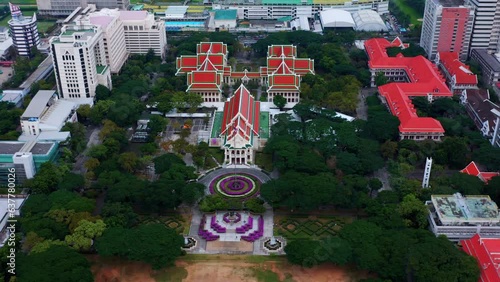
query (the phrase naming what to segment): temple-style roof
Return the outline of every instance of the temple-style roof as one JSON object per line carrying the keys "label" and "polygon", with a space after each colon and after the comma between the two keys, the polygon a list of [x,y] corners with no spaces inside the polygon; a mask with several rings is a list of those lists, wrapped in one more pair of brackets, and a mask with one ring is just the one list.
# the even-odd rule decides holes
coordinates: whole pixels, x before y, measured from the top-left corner
{"label": "temple-style roof", "polygon": [[460,241],[464,252],[476,258],[481,271],[481,275],[479,281],[484,282],[489,282],[500,281],[500,269],[499,265],[500,257],[500,238],[482,238],[479,234],[475,234],[472,238]]}
{"label": "temple-style roof", "polygon": [[[220,136],[225,138],[224,145],[230,147],[247,147],[252,145],[253,140],[252,136],[259,136],[259,126],[260,102],[254,100],[254,98],[242,83],[239,88],[235,92],[234,96],[231,97],[230,100],[225,102],[224,109],[221,132]],[[240,137],[237,141],[234,137]],[[242,140],[246,144],[240,144]]]}
{"label": "temple-style roof", "polygon": [[481,172],[477,164],[473,161],[463,169],[459,172],[463,173],[478,177],[480,180],[486,183],[492,178],[500,175],[500,173],[498,172]]}
{"label": "temple-style roof", "polygon": [[197,53],[205,53],[218,54],[222,54],[227,57],[228,51],[227,46],[228,45],[221,42],[202,42],[198,44],[197,45]]}
{"label": "temple-style roof", "polygon": [[268,57],[296,57],[297,55],[297,50],[296,46],[292,45],[270,45],[272,46],[268,46]]}
{"label": "temple-style roof", "polygon": [[204,90],[221,91],[222,87],[223,79],[223,75],[216,71],[205,71],[193,71],[187,74],[187,83],[188,87],[187,91],[192,90]]}

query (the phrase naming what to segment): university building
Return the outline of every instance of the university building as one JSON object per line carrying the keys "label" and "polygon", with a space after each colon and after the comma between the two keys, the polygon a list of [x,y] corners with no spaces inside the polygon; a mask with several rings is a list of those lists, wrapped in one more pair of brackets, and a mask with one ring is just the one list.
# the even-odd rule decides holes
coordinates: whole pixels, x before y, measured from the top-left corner
{"label": "university building", "polygon": [[203,42],[197,45],[197,55],[191,56],[182,56],[177,58],[176,63],[177,71],[176,75],[186,74],[188,87],[187,92],[197,93],[201,95],[205,102],[221,102],[223,84],[234,85],[238,82],[247,83],[252,80],[259,84],[267,86],[268,101],[273,103],[273,99],[277,94],[282,96],[287,99],[287,103],[298,103],[300,99],[300,84],[301,76],[309,73],[314,74],[314,60],[306,58],[297,58],[297,51],[296,46],[290,45],[273,45],[268,47],[267,66],[258,68],[260,70],[252,72],[245,70],[241,72],[232,71],[232,67],[227,64],[228,58],[228,54],[227,45],[219,42],[214,43],[208,42]]}
{"label": "university building", "polygon": [[60,35],[51,39],[51,55],[53,60],[58,92],[60,98],[69,99],[80,99],[93,98],[98,84],[103,85],[112,90],[111,74],[110,70],[106,63],[106,59],[104,46],[102,29],[98,26],[68,25],[62,28]]}
{"label": "university building", "polygon": [[454,95],[460,95],[464,90],[469,89],[478,89],[478,81],[477,76],[471,71],[467,65],[463,63],[459,60],[459,56],[457,52],[438,52],[435,59],[435,62],[445,76],[446,78],[447,85]]}
{"label": "university building", "polygon": [[399,127],[400,139],[406,139],[419,141],[428,139],[439,141],[444,134],[444,130],[440,122],[433,118],[425,117],[419,117],[410,97],[425,97],[431,102],[436,98],[447,97],[451,97],[452,94],[446,85],[444,78],[435,65],[422,56],[412,57],[405,57],[399,54],[395,57],[389,57],[386,50],[387,48],[392,47],[406,48],[409,46],[397,38],[391,42],[382,38],[374,38],[365,41],[365,50],[370,58],[368,63],[371,74],[371,86],[375,87],[375,79],[378,73],[382,73],[391,83],[386,84],[378,87],[380,98],[394,116],[398,117],[400,123]]}
{"label": "university building", "polygon": [[37,22],[36,13],[31,17],[24,17],[19,7],[20,6],[13,5],[9,3],[12,19],[8,21],[9,29],[13,44],[18,54],[21,56],[32,57],[31,48],[36,47],[40,44],[40,40],[37,27]]}
{"label": "university building", "polygon": [[441,235],[445,235],[450,241],[457,241],[470,238],[477,234],[483,237],[490,238],[500,238],[500,217],[497,204],[491,200],[489,196],[485,195],[479,195],[463,196],[459,193],[451,195],[431,195],[431,201],[426,202],[429,212],[428,220],[431,230],[436,236]]}

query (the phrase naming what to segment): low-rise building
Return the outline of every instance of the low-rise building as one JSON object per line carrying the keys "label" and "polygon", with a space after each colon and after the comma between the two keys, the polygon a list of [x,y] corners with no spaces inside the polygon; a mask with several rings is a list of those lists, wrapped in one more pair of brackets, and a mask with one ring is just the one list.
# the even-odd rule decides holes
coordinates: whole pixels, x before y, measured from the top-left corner
{"label": "low-rise building", "polygon": [[497,116],[491,111],[494,110],[500,111],[500,107],[496,104],[490,101],[490,95],[489,90],[483,89],[466,89],[462,91],[460,99],[461,103],[465,106],[466,111],[482,134],[484,136],[488,138],[492,138],[495,130],[497,118]]}
{"label": "low-rise building", "polygon": [[43,163],[54,160],[57,156],[59,146],[59,142],[49,141],[29,141],[25,142],[17,141],[0,141],[0,184],[5,186],[8,182],[8,178],[9,170],[15,169],[16,175],[16,184],[22,184],[27,179],[33,178],[37,171]]}
{"label": "low-rise building", "polygon": [[450,241],[457,241],[470,238],[477,234],[487,238],[500,238],[500,216],[497,204],[491,200],[489,196],[485,195],[479,195],[463,196],[459,193],[451,195],[432,195],[431,200],[426,202],[429,212],[428,220],[431,230],[436,236],[441,235],[447,236]]}
{"label": "low-rise building", "polygon": [[214,24],[213,29],[218,30],[225,30],[232,29],[236,28],[237,22],[236,23],[237,17],[237,10],[233,9],[226,9],[224,10],[215,10],[213,13],[213,22]]}
{"label": "low-rise building", "polygon": [[484,85],[492,86],[497,85],[500,81],[500,53],[494,54],[490,54],[487,49],[473,49],[471,53],[471,58],[476,61],[480,65],[482,72],[482,79]]}
{"label": "low-rise building", "polygon": [[249,165],[254,163],[255,157],[255,151],[264,147],[265,143],[269,137],[269,112],[261,112],[261,102],[256,101],[245,86],[242,83],[230,99],[224,103],[224,107],[223,112],[218,112],[215,114],[211,136],[210,145],[220,147],[224,150],[225,154],[224,162],[227,164],[238,164]]}
{"label": "low-rise building", "polygon": [[[28,106],[22,115],[20,124],[22,129],[22,136],[27,139],[37,139],[42,132],[60,132],[60,131],[66,122],[77,122],[77,116],[76,112],[77,104],[67,100],[60,100],[54,90],[40,90],[33,98]],[[66,138],[59,141],[63,141],[69,137],[69,132],[65,133]]]}
{"label": "low-rise building", "polygon": [[499,265],[500,257],[500,238],[485,238],[479,234],[475,234],[472,238],[460,241],[461,246],[463,251],[467,253],[467,254],[476,258],[481,272],[479,281],[483,282],[487,282],[500,281],[500,269]]}
{"label": "low-rise building", "polygon": [[445,76],[447,84],[453,94],[461,94],[463,90],[468,89],[478,89],[477,85],[478,83],[477,75],[472,72],[466,64],[462,63],[459,59],[457,52],[438,52],[436,56],[435,62]]}
{"label": "low-rise building", "polygon": [[1,215],[0,224],[0,247],[3,247],[12,232],[16,232],[16,230],[8,229],[8,221],[12,219],[12,214],[16,216],[20,216],[20,211],[25,202],[28,198],[29,194],[16,194],[14,199],[12,196],[3,194],[4,195],[0,195],[0,217]]}
{"label": "low-rise building", "polygon": [[473,161],[463,169],[459,172],[464,173],[469,175],[478,177],[479,179],[487,184],[491,178],[499,176],[500,174],[499,172],[487,172],[481,171],[481,170],[477,164]]}
{"label": "low-rise building", "polygon": [[400,139],[421,140],[425,140],[430,139],[439,142],[444,134],[444,129],[438,120],[433,118],[425,117],[419,117],[410,97],[425,97],[431,102],[436,98],[451,97],[452,94],[446,85],[444,79],[436,66],[422,56],[412,57],[405,57],[400,54],[395,57],[389,57],[387,53],[386,49],[390,47],[397,47],[404,48],[409,47],[398,38],[391,42],[382,38],[376,38],[365,41],[365,49],[369,58],[369,67],[371,74],[371,86],[375,87],[375,77],[381,72],[391,83],[383,85],[378,88],[382,102],[389,108],[390,112],[400,120],[399,130],[400,134]]}
{"label": "low-rise building", "polygon": [[500,147],[500,111],[496,109],[492,109],[491,112],[496,116],[496,120],[494,122],[494,129],[491,141],[491,144],[496,147]]}

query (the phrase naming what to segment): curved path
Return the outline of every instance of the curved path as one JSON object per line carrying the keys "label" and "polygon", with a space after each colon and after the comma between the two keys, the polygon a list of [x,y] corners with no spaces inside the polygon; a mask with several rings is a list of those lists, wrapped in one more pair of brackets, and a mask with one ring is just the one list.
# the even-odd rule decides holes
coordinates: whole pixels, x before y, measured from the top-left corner
{"label": "curved path", "polygon": [[258,169],[244,168],[220,168],[222,169],[215,170],[206,175],[197,182],[204,184],[207,188],[208,188],[211,182],[218,177],[223,175],[237,173],[249,174],[254,176],[255,177],[262,183],[264,183],[270,181],[271,179],[269,176]]}

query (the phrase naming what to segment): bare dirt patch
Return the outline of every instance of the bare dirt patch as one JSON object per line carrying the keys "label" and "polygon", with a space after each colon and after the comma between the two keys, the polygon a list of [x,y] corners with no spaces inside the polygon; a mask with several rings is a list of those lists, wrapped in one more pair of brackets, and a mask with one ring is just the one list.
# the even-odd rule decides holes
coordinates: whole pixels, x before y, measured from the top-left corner
{"label": "bare dirt patch", "polygon": [[347,267],[341,267],[330,264],[325,264],[311,268],[303,268],[299,266],[289,264],[284,257],[265,257],[238,255],[189,255],[178,260],[175,267],[169,267],[155,272],[149,265],[138,262],[130,262],[119,259],[104,259],[97,256],[87,256],[91,262],[96,282],[181,282],[220,281],[259,282],[261,281],[274,282],[352,282],[368,277],[365,273],[357,272]]}
{"label": "bare dirt patch", "polygon": [[206,250],[209,251],[217,251],[238,252],[252,252],[253,250],[253,243],[244,241],[242,240],[238,242],[224,241],[217,241],[219,240],[215,241],[207,242]]}

